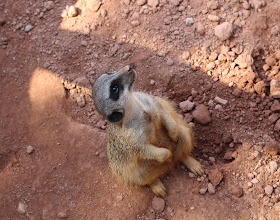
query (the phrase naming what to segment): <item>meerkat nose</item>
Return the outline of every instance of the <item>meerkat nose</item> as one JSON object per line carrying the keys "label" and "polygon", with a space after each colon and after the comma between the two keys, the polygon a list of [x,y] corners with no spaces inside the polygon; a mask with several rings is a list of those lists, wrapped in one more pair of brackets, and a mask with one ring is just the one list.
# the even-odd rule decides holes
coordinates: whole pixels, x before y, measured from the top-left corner
{"label": "meerkat nose", "polygon": [[134,67],[135,69],[135,65],[136,64],[132,63],[126,66],[120,70],[119,69],[119,73],[128,74],[134,73],[133,72]]}

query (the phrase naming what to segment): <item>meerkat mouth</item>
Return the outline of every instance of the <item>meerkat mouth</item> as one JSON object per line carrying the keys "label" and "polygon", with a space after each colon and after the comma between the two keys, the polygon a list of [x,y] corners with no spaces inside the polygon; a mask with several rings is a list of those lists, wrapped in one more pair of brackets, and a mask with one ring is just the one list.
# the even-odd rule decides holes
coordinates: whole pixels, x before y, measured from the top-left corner
{"label": "meerkat mouth", "polygon": [[124,114],[123,112],[115,111],[113,113],[107,116],[107,120],[110,122],[117,122],[121,120],[123,118]]}

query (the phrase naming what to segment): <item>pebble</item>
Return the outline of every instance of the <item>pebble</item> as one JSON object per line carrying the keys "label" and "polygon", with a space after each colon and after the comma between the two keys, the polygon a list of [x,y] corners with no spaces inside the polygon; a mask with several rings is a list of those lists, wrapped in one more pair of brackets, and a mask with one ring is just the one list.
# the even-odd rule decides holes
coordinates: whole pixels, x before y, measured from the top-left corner
{"label": "pebble", "polygon": [[266,195],[270,196],[273,192],[273,187],[269,185],[268,185],[264,188]]}
{"label": "pebble", "polygon": [[153,85],[157,84],[156,83],[155,80],[150,80],[150,84]]}
{"label": "pebble", "polygon": [[165,207],[165,203],[164,199],[160,198],[155,196],[152,201],[152,206],[154,210],[161,213],[161,211],[162,213]]}
{"label": "pebble", "polygon": [[19,212],[17,213],[24,214],[26,213],[26,207],[23,203],[19,202],[17,211]]}
{"label": "pebble", "polygon": [[196,30],[201,36],[205,34],[205,28],[203,24],[199,22],[198,22],[196,26]]}
{"label": "pebble", "polygon": [[182,59],[186,60],[190,58],[190,54],[191,55],[189,51],[184,51],[182,55]]}
{"label": "pebble", "polygon": [[206,65],[206,69],[209,71],[214,69],[216,66],[217,65],[213,62],[211,62]]}
{"label": "pebble", "polygon": [[254,86],[254,88],[257,94],[259,94],[261,96],[265,96],[266,86],[265,82],[264,81],[261,81],[257,82]]}
{"label": "pebble", "polygon": [[215,188],[212,183],[208,183],[207,187],[208,185],[208,190],[209,194],[215,194],[216,190],[215,192]]}
{"label": "pebble", "polygon": [[247,175],[249,179],[253,179],[254,178],[254,174],[250,173],[247,174],[249,175]]}
{"label": "pebble", "polygon": [[256,178],[255,178],[251,180],[251,183],[255,184],[259,183],[259,180]]}
{"label": "pebble", "polygon": [[29,32],[33,29],[33,26],[29,24],[29,25],[26,26],[24,30],[24,31],[28,33]]}
{"label": "pebble", "polygon": [[86,47],[88,44],[86,40],[82,40],[81,43],[82,46]]}
{"label": "pebble", "polygon": [[206,188],[201,188],[199,191],[200,194],[203,195],[207,192],[208,189]]}
{"label": "pebble", "polygon": [[215,61],[217,59],[218,55],[216,52],[211,52],[210,56],[209,57],[210,62],[211,61]]}
{"label": "pebble", "polygon": [[244,192],[242,188],[240,187],[234,187],[232,190],[232,195],[233,195],[239,198],[242,196],[243,196]]}
{"label": "pebble", "polygon": [[242,7],[247,10],[251,9],[250,8],[250,4],[246,1],[245,1],[242,3]]}
{"label": "pebble", "polygon": [[277,171],[278,165],[276,161],[271,161],[269,164],[269,170],[273,173]]}
{"label": "pebble", "polygon": [[194,107],[195,103],[188,100],[182,102],[181,103],[180,101],[179,106],[183,112],[191,111]]}
{"label": "pebble", "polygon": [[134,27],[136,27],[140,25],[140,21],[138,20],[133,20],[135,21],[131,21],[131,25]]}
{"label": "pebble", "polygon": [[251,0],[251,4],[253,5],[255,9],[259,9],[263,7],[265,4],[263,1],[259,0]]}
{"label": "pebble", "polygon": [[148,0],[147,3],[150,7],[155,8],[159,5],[159,0]]}
{"label": "pebble", "polygon": [[268,118],[268,119],[271,124],[275,123],[278,119],[279,118],[278,114],[275,113],[271,114]]}
{"label": "pebble", "polygon": [[183,0],[170,0],[171,3],[175,6],[179,6],[182,1]]}
{"label": "pebble", "polygon": [[55,5],[53,1],[48,1],[44,3],[44,7],[48,10],[49,10],[53,9]]}
{"label": "pebble", "polygon": [[204,104],[199,104],[193,112],[192,114],[195,120],[196,121],[204,125],[209,123],[210,121],[211,123],[211,117],[209,112],[207,108]]}
{"label": "pebble", "polygon": [[[275,131],[280,131],[280,119],[275,123],[274,130]],[[279,151],[278,150],[278,152],[279,152]]]}
{"label": "pebble", "polygon": [[64,211],[62,211],[58,213],[57,216],[59,218],[67,218],[68,216],[66,212]]}
{"label": "pebble", "polygon": [[209,175],[209,177],[208,175],[210,181],[213,185],[214,187],[218,186],[221,181],[222,181],[223,177],[223,173],[217,169],[214,169]]}
{"label": "pebble", "polygon": [[68,16],[71,17],[76,17],[78,14],[77,8],[73,6],[70,6],[68,10]]}
{"label": "pebble", "polygon": [[280,60],[280,50],[276,50],[275,54],[275,58],[279,60]]}
{"label": "pebble", "polygon": [[274,112],[279,112],[280,110],[280,104],[278,100],[275,100],[271,106],[271,111]]}
{"label": "pebble", "polygon": [[86,106],[86,101],[84,97],[85,96],[79,96],[79,98],[78,96],[76,100],[79,107],[81,107],[81,108]]}
{"label": "pebble", "polygon": [[222,41],[224,41],[228,39],[232,36],[233,32],[233,26],[232,24],[228,22],[225,22],[221,24],[217,26],[216,26],[214,31],[215,35],[216,36]]}
{"label": "pebble", "polygon": [[196,175],[194,173],[190,172],[189,171],[189,176],[190,178],[194,178]]}
{"label": "pebble", "polygon": [[240,89],[236,88],[235,88],[233,92],[233,95],[236,97],[240,97],[242,93],[242,91]]}
{"label": "pebble", "polygon": [[137,5],[142,6],[145,4],[146,4],[147,1],[145,0],[137,0],[136,4],[137,2]]}
{"label": "pebble", "polygon": [[192,114],[191,113],[188,113],[184,114],[184,120],[188,123],[192,122],[193,118]]}
{"label": "pebble", "polygon": [[195,23],[194,22],[193,18],[186,18],[186,22],[187,26],[191,26]]}
{"label": "pebble", "polygon": [[6,20],[2,18],[0,18],[0,26],[3,26],[6,22]]}
{"label": "pebble", "polygon": [[280,81],[276,80],[277,79],[272,79],[270,83],[270,93],[272,97],[276,98],[280,98]]}
{"label": "pebble", "polygon": [[27,149],[27,153],[29,154],[33,153],[34,149],[32,146],[28,146]]}
{"label": "pebble", "polygon": [[174,61],[170,58],[167,59],[167,64],[168,66],[172,66],[174,63]]}
{"label": "pebble", "polygon": [[[265,145],[263,149],[264,151],[265,152],[273,156],[277,155],[280,150],[279,147],[280,149],[279,143],[275,140],[271,139],[273,140],[271,140]],[[278,121],[280,121],[279,119]]]}
{"label": "pebble", "polygon": [[213,99],[218,103],[224,105],[225,105],[229,102],[228,101],[217,96]]}
{"label": "pebble", "polygon": [[265,60],[266,64],[270,66],[274,66],[276,63],[276,59],[272,57],[267,57]]}
{"label": "pebble", "polygon": [[229,152],[226,152],[224,156],[224,160],[232,160],[233,157],[232,156],[233,152],[231,151],[227,151]]}
{"label": "pebble", "polygon": [[207,19],[213,22],[219,22],[220,21],[220,17],[215,15],[210,15],[212,14],[208,15]]}

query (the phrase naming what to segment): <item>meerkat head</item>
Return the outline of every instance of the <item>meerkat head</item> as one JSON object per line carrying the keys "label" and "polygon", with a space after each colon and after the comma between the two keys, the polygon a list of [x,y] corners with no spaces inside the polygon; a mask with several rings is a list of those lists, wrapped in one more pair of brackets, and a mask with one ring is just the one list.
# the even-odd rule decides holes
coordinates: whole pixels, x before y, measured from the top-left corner
{"label": "meerkat head", "polygon": [[110,122],[118,122],[122,120],[124,116],[125,112],[125,108],[130,95],[132,94],[132,90],[134,82],[136,77],[136,73],[133,68],[134,68],[134,64],[131,64],[127,66],[116,72],[102,74],[95,82],[93,86],[92,93],[93,100],[95,105],[98,112],[102,115]]}

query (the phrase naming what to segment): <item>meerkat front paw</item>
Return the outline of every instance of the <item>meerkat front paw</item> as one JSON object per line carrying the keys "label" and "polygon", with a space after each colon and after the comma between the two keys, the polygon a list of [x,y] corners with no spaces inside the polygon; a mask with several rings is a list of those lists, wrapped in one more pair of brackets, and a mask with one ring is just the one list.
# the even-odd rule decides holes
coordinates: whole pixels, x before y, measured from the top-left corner
{"label": "meerkat front paw", "polygon": [[161,153],[157,159],[160,163],[162,163],[166,161],[171,159],[172,155],[172,152],[169,150],[165,148],[160,148],[158,149],[162,152]]}
{"label": "meerkat front paw", "polygon": [[165,187],[161,181],[162,180],[158,179],[153,183],[149,185],[149,186],[153,192],[154,193],[158,196],[162,197],[166,196],[167,192],[166,188]]}

